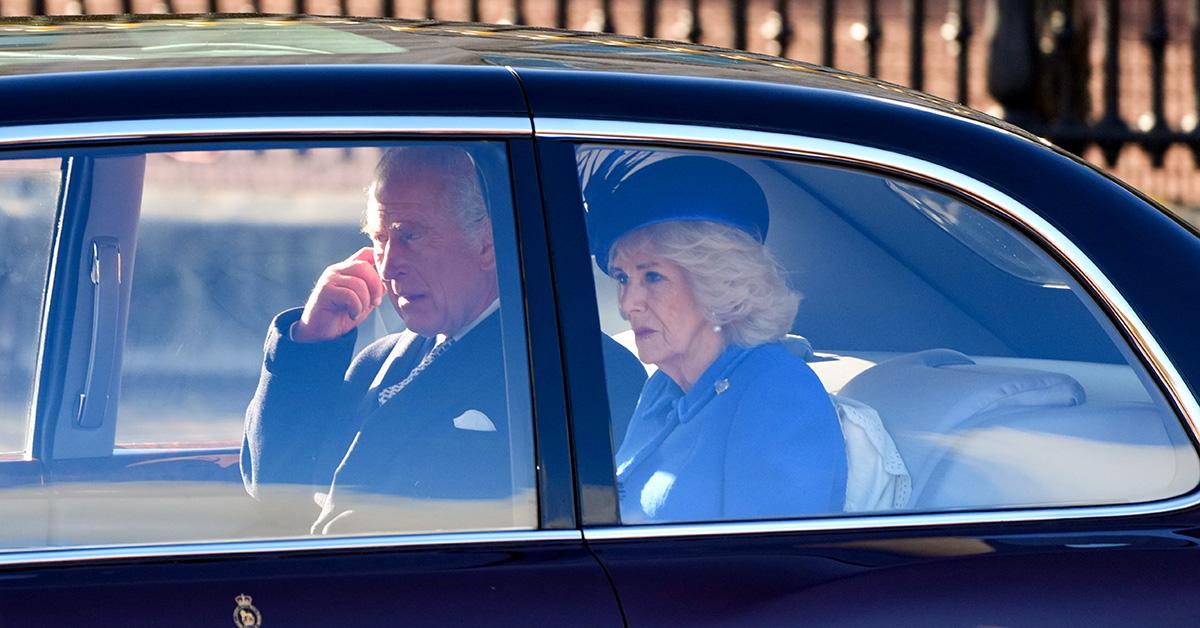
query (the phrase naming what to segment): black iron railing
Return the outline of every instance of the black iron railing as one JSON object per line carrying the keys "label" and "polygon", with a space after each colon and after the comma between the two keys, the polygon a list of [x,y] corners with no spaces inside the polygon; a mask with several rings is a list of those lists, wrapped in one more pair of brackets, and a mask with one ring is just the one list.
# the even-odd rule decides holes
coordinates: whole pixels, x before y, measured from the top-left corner
{"label": "black iron railing", "polygon": [[[1116,164],[1125,145],[1141,146],[1155,167],[1162,167],[1167,150],[1178,143],[1189,148],[1200,165],[1200,134],[1196,129],[1199,102],[1194,97],[1200,87],[1200,68],[1197,43],[1200,38],[1200,0],[1188,0],[1190,39],[1192,113],[1172,127],[1165,112],[1166,55],[1169,38],[1165,0],[1137,0],[1146,10],[1146,22],[1141,25],[1144,53],[1148,55],[1149,107],[1132,125],[1121,115],[1121,65],[1123,57],[1143,52],[1122,39],[1121,1],[1086,2],[1063,0],[1042,17],[1029,10],[1030,22],[1020,23],[1023,16],[1017,11],[1001,15],[993,41],[993,59],[989,64],[989,75],[1001,74],[1018,89],[990,91],[1004,109],[1006,118],[1073,151],[1080,152],[1091,144],[1098,146],[1109,166]],[[1103,61],[1100,68],[1101,102],[1098,111],[1090,104],[1085,83],[1092,68],[1086,52],[1093,34],[1080,27],[1095,22],[1099,25]],[[1027,23],[1034,23],[1036,42],[1030,42],[1022,59],[1029,63],[1015,63],[1012,56],[999,54],[998,40],[1020,41]],[[996,0],[998,4],[1015,5],[1032,6],[1029,1],[1009,2]],[[1081,19],[1080,10],[1093,11]]]}

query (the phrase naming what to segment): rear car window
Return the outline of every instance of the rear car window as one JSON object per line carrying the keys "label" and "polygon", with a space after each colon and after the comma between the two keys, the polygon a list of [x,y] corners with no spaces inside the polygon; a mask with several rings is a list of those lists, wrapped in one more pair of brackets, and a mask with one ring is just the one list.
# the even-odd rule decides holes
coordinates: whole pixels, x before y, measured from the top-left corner
{"label": "rear car window", "polygon": [[916,512],[1116,504],[1166,499],[1194,489],[1200,476],[1193,444],[1152,376],[1091,296],[1063,266],[1016,227],[946,192],[895,177],[813,163],[702,152],[583,144],[576,149],[602,329],[638,356],[650,376],[633,408],[613,408],[612,435],[622,520],[626,524],[771,519],[873,512]]}

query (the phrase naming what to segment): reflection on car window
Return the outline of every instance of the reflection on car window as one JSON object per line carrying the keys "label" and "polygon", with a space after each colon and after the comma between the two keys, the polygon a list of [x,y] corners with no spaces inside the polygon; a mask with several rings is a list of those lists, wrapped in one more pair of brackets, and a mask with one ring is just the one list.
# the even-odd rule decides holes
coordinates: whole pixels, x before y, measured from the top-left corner
{"label": "reflection on car window", "polygon": [[1056,287],[1066,288],[1064,271],[1050,263],[1048,259],[1018,236],[998,223],[957,200],[910,183],[888,180],[887,185],[919,211],[923,213],[934,223],[1000,269],[1028,281]]}
{"label": "reflection on car window", "polygon": [[[365,183],[379,155],[378,148],[346,151],[339,149],[159,153],[147,157],[136,265],[125,352],[117,442],[124,447],[144,447],[154,443],[235,444],[240,442],[246,402],[253,394],[260,368],[263,328],[275,313],[302,303],[326,263],[359,248],[364,241],[360,229]],[[378,331],[400,328],[398,321],[371,321]]]}
{"label": "reflection on car window", "polygon": [[1063,268],[1015,229],[942,192],[868,173],[809,163],[697,152],[584,145],[577,152],[603,331],[636,353],[651,374],[630,417],[613,412],[613,448],[623,523],[652,523],[787,518],[807,515],[1111,504],[1162,499],[1187,492],[1200,478],[1196,455],[1176,416],[1106,316]]}
{"label": "reflection on car window", "polygon": [[56,159],[0,160],[0,295],[0,355],[0,453],[23,451],[25,444],[27,412],[30,404],[37,350],[38,330],[45,279],[50,258],[52,230],[61,177],[61,160]]}
{"label": "reflection on car window", "polygon": [[[58,421],[42,479],[8,466],[2,486],[10,525],[0,536],[0,549],[309,537],[313,535],[394,534],[535,528],[537,517],[527,349],[508,166],[503,143],[437,141],[370,147],[255,147],[223,150],[89,151],[94,190],[121,190],[119,202],[97,193],[71,202],[88,204],[89,224],[131,224],[141,198],[136,247],[115,226],[103,233],[123,255],[120,284],[131,285],[120,373],[79,359],[91,378],[120,378],[120,397],[94,412],[96,424]],[[40,243],[22,221],[38,209],[30,203],[5,206],[3,238],[30,233],[15,249],[44,260],[51,213],[47,211]],[[109,321],[92,317],[92,280],[76,276],[82,291],[75,330]],[[6,273],[25,293],[21,300],[37,304],[38,283]],[[30,163],[9,171],[34,179]],[[99,336],[119,335],[115,319]],[[15,358],[4,365],[30,369]],[[28,272],[45,273],[25,260]]]}
{"label": "reflection on car window", "polygon": [[[373,36],[377,27],[366,25],[357,34],[352,28],[334,29],[270,18],[248,17],[217,22],[185,18],[133,22],[119,21],[111,28],[98,28],[97,24],[56,24],[48,35],[44,26],[28,25],[29,30],[39,33],[39,37],[13,38],[17,48],[0,58],[0,66],[31,63],[76,68],[83,66],[103,67],[121,60],[127,68],[132,63],[143,62],[149,64],[171,58],[238,57],[259,61],[274,57],[309,57],[341,53],[359,55],[402,55],[408,53],[407,49],[387,43]],[[18,30],[22,25],[11,25],[11,29]]]}

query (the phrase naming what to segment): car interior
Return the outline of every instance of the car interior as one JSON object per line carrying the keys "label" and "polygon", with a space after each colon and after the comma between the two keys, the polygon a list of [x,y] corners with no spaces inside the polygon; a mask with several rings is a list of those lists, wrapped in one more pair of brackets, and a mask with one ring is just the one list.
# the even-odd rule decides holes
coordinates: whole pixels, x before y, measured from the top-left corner
{"label": "car interior", "polygon": [[[725,158],[753,175],[767,195],[771,213],[766,243],[802,297],[788,346],[806,359],[831,394],[865,403],[877,411],[911,475],[912,493],[903,510],[930,511],[1142,502],[1170,497],[1191,490],[1200,478],[1200,466],[1174,412],[1102,309],[1070,273],[1015,226],[932,185],[833,165],[729,155]],[[634,350],[631,332],[616,312],[614,282],[595,269],[603,329]],[[587,145],[578,154],[624,148]],[[615,441],[624,426],[614,423]],[[655,158],[683,152],[663,150]]]}

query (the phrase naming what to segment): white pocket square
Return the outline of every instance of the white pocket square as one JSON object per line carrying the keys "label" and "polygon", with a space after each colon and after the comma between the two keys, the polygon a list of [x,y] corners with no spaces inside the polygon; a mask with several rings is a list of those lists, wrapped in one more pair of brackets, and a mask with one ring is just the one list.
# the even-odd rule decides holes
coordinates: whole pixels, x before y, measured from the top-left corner
{"label": "white pocket square", "polygon": [[492,432],[496,431],[496,427],[487,415],[478,410],[470,409],[465,412],[461,415],[453,419],[453,423],[456,428],[461,429],[475,431]]}

